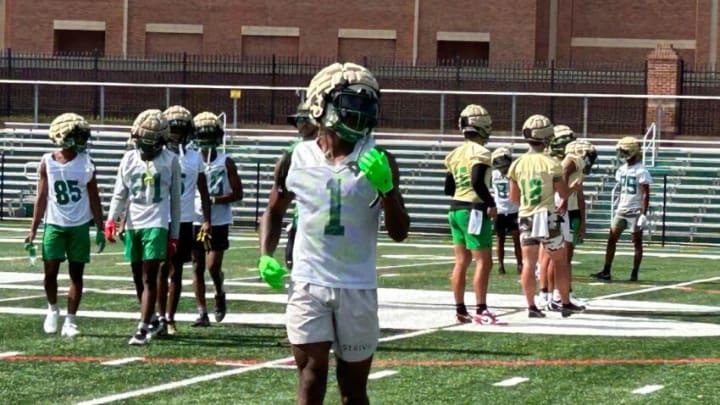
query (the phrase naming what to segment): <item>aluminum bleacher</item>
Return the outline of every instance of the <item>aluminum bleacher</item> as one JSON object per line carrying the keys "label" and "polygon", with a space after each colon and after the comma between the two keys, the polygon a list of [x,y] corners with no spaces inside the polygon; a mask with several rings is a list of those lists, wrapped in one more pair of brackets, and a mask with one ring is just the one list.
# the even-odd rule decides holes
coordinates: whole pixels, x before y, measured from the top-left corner
{"label": "aluminum bleacher", "polygon": [[[655,183],[651,188],[651,228],[647,240],[660,241],[663,236],[663,212],[664,216],[664,239],[671,242],[720,243],[720,180],[717,169],[720,165],[720,149],[704,145],[695,147],[660,147],[655,166],[651,168]],[[445,155],[462,141],[461,136],[386,133],[380,132],[376,135],[377,143],[395,154],[401,169],[402,182],[400,186],[412,219],[412,231],[447,234],[447,207],[450,199],[443,193],[445,171],[443,161]],[[291,130],[230,130],[226,140],[226,150],[235,160],[244,186],[245,198],[233,207],[236,226],[254,227],[266,204],[276,160],[295,137]],[[35,172],[40,156],[53,148],[47,138],[47,129],[7,128],[0,135],[0,147],[4,154],[3,193],[3,218],[21,218],[30,215],[35,192]],[[587,233],[589,238],[605,239],[609,225],[611,192],[615,183],[614,173],[618,163],[615,158],[614,140],[591,139],[598,147],[599,157],[595,167],[584,183],[588,215]],[[126,148],[127,129],[111,128],[93,132],[91,154],[98,168],[98,182],[104,205],[107,210],[119,160]],[[516,157],[528,148],[520,139],[493,135],[488,147],[509,146]]]}

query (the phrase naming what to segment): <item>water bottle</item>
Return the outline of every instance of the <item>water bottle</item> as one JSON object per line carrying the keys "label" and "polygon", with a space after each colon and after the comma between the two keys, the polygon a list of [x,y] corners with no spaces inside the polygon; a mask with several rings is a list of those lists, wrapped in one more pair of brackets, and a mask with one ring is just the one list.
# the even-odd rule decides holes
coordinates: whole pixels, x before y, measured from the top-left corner
{"label": "water bottle", "polygon": [[35,266],[37,258],[36,253],[36,248],[34,244],[29,242],[25,242],[24,249],[28,252],[28,256],[31,266]]}

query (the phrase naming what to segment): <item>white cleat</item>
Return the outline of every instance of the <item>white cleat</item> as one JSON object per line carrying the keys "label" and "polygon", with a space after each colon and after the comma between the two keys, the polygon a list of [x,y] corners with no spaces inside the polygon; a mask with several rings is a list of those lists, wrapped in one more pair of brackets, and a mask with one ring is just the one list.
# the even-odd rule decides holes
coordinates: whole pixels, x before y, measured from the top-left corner
{"label": "white cleat", "polygon": [[64,337],[69,338],[73,338],[79,335],[81,333],[80,332],[76,324],[72,323],[68,323],[66,322],[63,326],[61,332],[61,336]]}
{"label": "white cleat", "polygon": [[578,306],[587,306],[587,302],[574,296],[574,294],[572,293],[570,293],[570,302],[575,305]]}
{"label": "white cleat", "polygon": [[52,334],[56,333],[58,329],[59,311],[48,311],[48,312],[44,321],[43,327],[46,334]]}
{"label": "white cleat", "polygon": [[535,303],[538,308],[544,308],[549,304],[550,300],[549,293],[539,292],[536,297],[535,299]]}
{"label": "white cleat", "polygon": [[150,342],[151,338],[151,334],[147,331],[143,330],[138,330],[130,339],[128,343],[129,345],[138,346],[142,346],[146,345]]}

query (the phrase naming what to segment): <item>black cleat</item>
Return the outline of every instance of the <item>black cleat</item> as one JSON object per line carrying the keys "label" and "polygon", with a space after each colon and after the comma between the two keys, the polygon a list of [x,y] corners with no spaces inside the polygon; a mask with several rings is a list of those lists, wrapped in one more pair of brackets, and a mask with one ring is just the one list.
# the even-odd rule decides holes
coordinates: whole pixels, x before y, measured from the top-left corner
{"label": "black cleat", "polygon": [[506,271],[504,267],[502,266],[500,266],[498,270],[499,274],[506,274]]}
{"label": "black cleat", "polygon": [[199,315],[199,316],[192,325],[192,327],[209,327],[210,323],[209,318],[207,313],[203,313]]}
{"label": "black cleat", "polygon": [[545,318],[546,316],[541,310],[536,307],[530,307],[532,308],[528,308],[528,317],[531,318]]}
{"label": "black cleat", "polygon": [[216,305],[214,315],[215,321],[219,323],[224,319],[227,310],[226,305],[226,295],[224,292],[215,296]]}
{"label": "black cleat", "polygon": [[557,312],[561,312],[562,308],[562,305],[561,301],[552,299],[548,302],[547,306],[547,310],[550,311]]}
{"label": "black cleat", "polygon": [[609,272],[601,271],[597,273],[595,273],[590,275],[591,277],[601,281],[611,281],[611,275]]}
{"label": "black cleat", "polygon": [[562,304],[561,314],[563,318],[569,317],[570,316],[575,313],[580,313],[585,311],[585,307],[583,306],[579,306],[572,303],[567,303],[569,304]]}
{"label": "black cleat", "polygon": [[629,281],[632,282],[637,282],[638,280],[638,272],[637,270],[633,270],[630,277]]}

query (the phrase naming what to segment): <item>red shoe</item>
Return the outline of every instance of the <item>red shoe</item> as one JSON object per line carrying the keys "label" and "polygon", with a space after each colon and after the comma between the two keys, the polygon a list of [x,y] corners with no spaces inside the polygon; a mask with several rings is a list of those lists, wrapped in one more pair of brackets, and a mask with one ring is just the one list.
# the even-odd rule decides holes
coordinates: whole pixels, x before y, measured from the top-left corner
{"label": "red shoe", "polygon": [[473,318],[473,322],[477,324],[484,325],[507,325],[507,323],[499,321],[494,313],[486,309],[479,315],[475,315]]}

